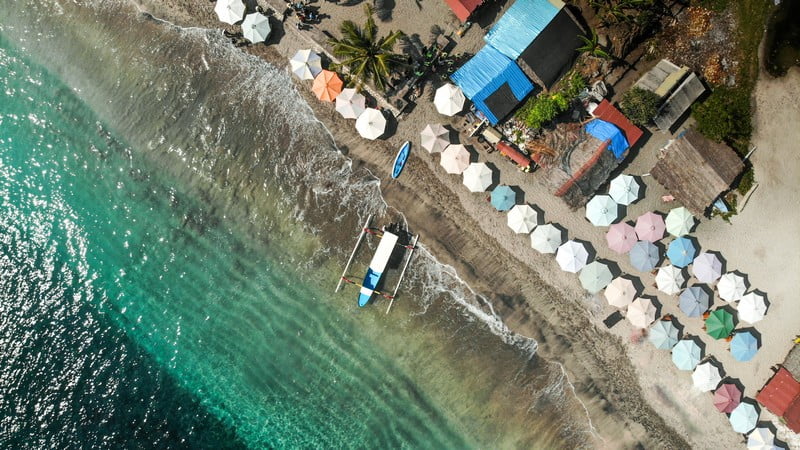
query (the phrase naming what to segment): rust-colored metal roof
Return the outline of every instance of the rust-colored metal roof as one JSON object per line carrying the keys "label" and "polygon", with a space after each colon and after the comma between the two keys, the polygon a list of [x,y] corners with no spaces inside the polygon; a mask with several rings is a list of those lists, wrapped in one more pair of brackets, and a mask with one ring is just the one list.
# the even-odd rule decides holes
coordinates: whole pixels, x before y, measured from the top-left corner
{"label": "rust-colored metal roof", "polygon": [[621,129],[628,141],[629,147],[634,147],[636,143],[642,136],[643,132],[609,102],[604,99],[595,109],[592,114],[600,119],[611,123]]}
{"label": "rust-colored metal roof", "polygon": [[796,433],[800,433],[800,396],[794,398],[794,400],[789,406],[783,416],[786,423],[789,428]]}
{"label": "rust-colored metal roof", "polygon": [[[767,383],[757,395],[756,400],[763,405],[770,411],[779,416],[783,416],[787,411],[793,402],[797,403],[798,395],[800,395],[800,385],[785,368],[781,367],[778,371]],[[796,414],[799,421],[800,419],[800,405],[796,405],[797,410]]]}
{"label": "rust-colored metal roof", "polygon": [[497,144],[497,148],[500,152],[502,154],[508,157],[518,165],[523,168],[530,166],[531,162],[530,158],[526,156],[517,150],[507,143],[502,141]]}
{"label": "rust-colored metal roof", "polygon": [[472,13],[476,8],[482,4],[483,0],[445,0],[445,1],[457,17],[457,18],[463,22],[467,21]]}

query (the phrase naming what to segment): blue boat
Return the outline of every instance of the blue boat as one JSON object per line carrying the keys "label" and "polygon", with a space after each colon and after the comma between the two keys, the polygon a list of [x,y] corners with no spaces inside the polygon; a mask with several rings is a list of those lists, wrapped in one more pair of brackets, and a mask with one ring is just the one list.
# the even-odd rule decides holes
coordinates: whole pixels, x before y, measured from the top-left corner
{"label": "blue boat", "polygon": [[409,155],[410,151],[411,143],[407,140],[400,148],[394,161],[393,169],[391,177],[395,179],[399,177],[403,169]]}
{"label": "blue boat", "polygon": [[381,239],[370,263],[366,274],[361,285],[358,300],[358,306],[363,307],[368,304],[376,290],[382,276],[388,264],[399,238],[397,234],[384,230]]}

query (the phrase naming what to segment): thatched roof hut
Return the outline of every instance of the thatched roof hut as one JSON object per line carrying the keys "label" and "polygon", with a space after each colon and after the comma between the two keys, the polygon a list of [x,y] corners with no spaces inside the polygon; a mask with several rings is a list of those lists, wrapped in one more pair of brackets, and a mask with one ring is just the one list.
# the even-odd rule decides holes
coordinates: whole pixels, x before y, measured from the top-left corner
{"label": "thatched roof hut", "polygon": [[679,201],[695,215],[702,216],[718,196],[729,189],[731,185],[744,168],[741,158],[728,146],[708,140],[694,130],[690,129],[681,134],[678,138],[663,149],[658,161],[651,171],[651,175]]}

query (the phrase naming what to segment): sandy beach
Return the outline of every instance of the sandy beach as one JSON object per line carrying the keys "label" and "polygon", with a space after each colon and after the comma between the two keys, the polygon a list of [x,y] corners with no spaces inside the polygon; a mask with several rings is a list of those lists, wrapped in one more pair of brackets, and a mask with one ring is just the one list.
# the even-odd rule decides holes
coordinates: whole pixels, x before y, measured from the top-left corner
{"label": "sandy beach", "polygon": [[[461,177],[444,173],[435,156],[415,146],[402,178],[391,180],[388,173],[395,150],[405,139],[417,144],[419,131],[428,123],[452,123],[449,118],[439,115],[429,101],[421,100],[411,114],[401,117],[395,134],[385,141],[366,141],[356,134],[353,121],[342,119],[330,104],[319,103],[309,91],[310,83],[297,82],[297,88],[332,133],[341,151],[379,177],[386,202],[405,216],[411,228],[421,234],[421,243],[441,261],[454,267],[466,282],[491,302],[483,307],[495,311],[513,332],[534,338],[539,344],[538,355],[562,363],[578,398],[584,403],[595,430],[594,444],[599,448],[687,448],[741,448],[742,436],[732,431],[725,415],[716,412],[710,394],[693,391],[690,373],[676,370],[667,352],[654,349],[648,342],[634,343],[630,338],[633,328],[624,320],[608,331],[601,321],[614,311],[600,295],[591,296],[582,289],[575,275],[561,271],[551,255],[541,255],[530,248],[528,236],[514,234],[506,225],[506,215],[493,210],[484,193],[472,194],[461,185]],[[800,111],[794,99],[800,98],[800,71],[794,70],[781,80],[762,75],[755,95],[754,143],[759,149],[751,156],[759,185],[729,225],[720,219],[703,220],[694,233],[704,250],[719,251],[726,260],[726,269],[746,273],[751,287],[766,292],[771,305],[765,319],[754,326],[762,335],[763,346],[754,360],[743,364],[732,359],[725,341],[713,341],[704,334],[701,320],[682,319],[687,334],[705,337],[706,353],[721,362],[727,375],[746,385],[745,396],[752,398],[771,374],[770,368],[784,359],[800,326],[793,286],[800,269],[798,226],[800,196],[794,182],[800,175],[800,166],[791,146],[800,139],[800,130],[785,124],[800,123]],[[652,274],[638,273],[627,261],[607,249],[604,228],[593,227],[583,216],[583,208],[575,211],[550,193],[541,175],[520,172],[499,154],[475,154],[472,159],[493,163],[500,171],[500,183],[520,187],[525,193],[524,201],[544,210],[544,221],[558,223],[567,229],[570,237],[590,242],[600,258],[617,262],[623,272],[640,277],[646,294],[659,299],[661,315],[678,312],[677,299],[655,291]],[[196,26],[222,29],[209,2],[142,0],[140,9],[180,26]],[[287,56],[302,48],[315,47],[310,33],[297,31],[291,17],[274,41],[244,49],[284,68]],[[381,31],[414,29],[415,16],[421,14],[445,18],[440,25],[451,33],[459,25],[442,1],[424,1],[421,12],[413,2],[397,2],[391,23],[379,24]],[[659,149],[672,137],[655,132],[633,156],[624,171],[638,176],[650,172]],[[647,196],[627,209],[627,221],[651,210],[665,212],[678,205],[662,203],[663,188],[646,176]],[[361,21],[361,6],[346,7],[323,3],[320,11],[330,16],[322,26],[329,27],[346,17]],[[455,51],[471,51],[481,42],[482,32],[475,24],[458,43]],[[789,442],[792,437],[778,434]]]}

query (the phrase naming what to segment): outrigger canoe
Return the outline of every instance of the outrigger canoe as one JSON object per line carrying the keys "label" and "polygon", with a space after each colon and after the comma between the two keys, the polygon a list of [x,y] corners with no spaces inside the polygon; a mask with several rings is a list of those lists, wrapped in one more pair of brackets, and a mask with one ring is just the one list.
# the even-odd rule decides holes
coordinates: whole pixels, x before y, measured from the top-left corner
{"label": "outrigger canoe", "polygon": [[395,179],[399,177],[403,169],[409,155],[410,151],[411,143],[407,140],[401,147],[396,156],[394,163],[391,177]]}

